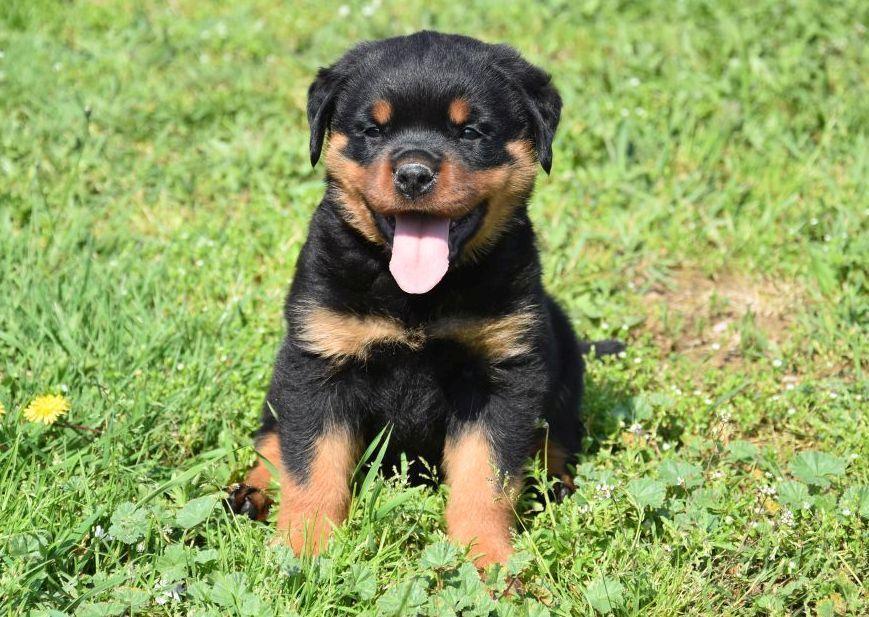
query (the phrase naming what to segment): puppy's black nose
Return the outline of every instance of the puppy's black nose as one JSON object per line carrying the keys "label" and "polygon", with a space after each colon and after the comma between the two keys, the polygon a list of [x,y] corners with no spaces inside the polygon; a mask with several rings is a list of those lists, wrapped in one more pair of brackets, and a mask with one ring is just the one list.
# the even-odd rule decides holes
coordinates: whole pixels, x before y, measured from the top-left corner
{"label": "puppy's black nose", "polygon": [[422,196],[431,190],[434,184],[434,172],[427,166],[418,162],[412,162],[399,165],[394,174],[394,183],[398,191],[408,199],[414,199]]}

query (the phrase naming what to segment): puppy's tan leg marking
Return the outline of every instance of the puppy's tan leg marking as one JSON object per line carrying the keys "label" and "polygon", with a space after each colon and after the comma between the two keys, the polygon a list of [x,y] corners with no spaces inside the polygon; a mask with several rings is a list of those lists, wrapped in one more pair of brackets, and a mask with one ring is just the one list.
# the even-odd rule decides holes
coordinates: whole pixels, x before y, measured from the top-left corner
{"label": "puppy's tan leg marking", "polygon": [[331,534],[333,525],[340,525],[346,517],[350,499],[349,480],[358,456],[358,443],[347,428],[330,428],[316,441],[307,477],[303,479],[295,477],[282,468],[281,489],[281,500],[277,522],[277,527],[283,539],[289,543],[296,554],[316,554],[325,547]]}
{"label": "puppy's tan leg marking", "polygon": [[562,445],[550,438],[548,439],[544,436],[540,440],[537,446],[537,452],[541,458],[549,476],[557,478],[571,491],[576,488],[572,477],[567,466],[570,460],[570,456]]}
{"label": "puppy's tan leg marking", "polygon": [[512,552],[511,531],[514,519],[514,503],[518,494],[519,480],[514,478],[505,483],[503,478],[494,469],[491,448],[483,429],[474,427],[454,438],[449,439],[445,445],[443,461],[446,480],[450,487],[450,494],[446,510],[446,519],[448,534],[454,541],[463,545],[472,544],[471,554],[476,555],[475,564],[481,568],[493,563],[504,563]]}
{"label": "puppy's tan leg marking", "polygon": [[[245,484],[259,490],[264,491],[268,489],[273,475],[270,466],[279,471],[282,469],[282,464],[280,448],[278,437],[276,433],[270,433],[259,438],[255,444],[255,450],[260,457],[254,467],[250,469],[245,478]],[[262,460],[264,458],[270,464]]]}
{"label": "puppy's tan leg marking", "polygon": [[272,501],[267,492],[270,487],[272,476],[272,468],[278,470],[282,469],[282,465],[279,441],[276,433],[269,433],[258,438],[255,448],[260,458],[254,467],[249,470],[243,484],[235,485],[229,488],[228,504],[233,513],[245,515],[254,520],[263,521],[267,519]]}

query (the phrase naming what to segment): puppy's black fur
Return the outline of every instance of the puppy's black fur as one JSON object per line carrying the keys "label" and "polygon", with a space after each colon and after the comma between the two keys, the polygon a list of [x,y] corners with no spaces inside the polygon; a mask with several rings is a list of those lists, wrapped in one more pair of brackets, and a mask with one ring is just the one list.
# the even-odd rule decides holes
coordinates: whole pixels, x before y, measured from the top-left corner
{"label": "puppy's black fur", "polygon": [[[286,303],[287,335],[279,352],[264,409],[258,443],[277,438],[282,481],[300,489],[283,500],[334,489],[310,485],[323,481],[323,436],[340,434],[349,448],[359,448],[387,426],[392,426],[386,465],[395,465],[401,452],[440,465],[446,449],[473,430],[485,438],[475,442],[502,477],[519,477],[525,460],[539,448],[539,419],[547,420],[552,447],[568,457],[578,453],[583,430],[578,416],[583,380],[583,352],[563,311],[543,289],[537,247],[527,208],[537,162],[548,172],[552,164],[552,143],[559,120],[562,102],[547,73],[523,60],[512,48],[454,35],[423,33],[358,45],[331,67],[320,70],[309,91],[310,154],[313,165],[319,160],[328,136],[326,194],[314,214]],[[396,217],[420,213],[450,219],[448,271],[431,291],[406,294],[389,271]],[[429,171],[410,188],[398,177],[402,165],[420,165]],[[453,526],[461,527],[461,516],[479,516],[473,506],[459,506]],[[289,531],[303,512],[278,518]]]}

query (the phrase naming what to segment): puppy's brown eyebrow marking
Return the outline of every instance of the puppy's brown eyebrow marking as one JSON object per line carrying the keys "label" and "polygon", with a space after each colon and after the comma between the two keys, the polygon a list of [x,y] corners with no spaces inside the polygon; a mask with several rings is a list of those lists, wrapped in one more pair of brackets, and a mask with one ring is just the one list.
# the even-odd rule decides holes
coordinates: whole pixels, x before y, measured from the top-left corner
{"label": "puppy's brown eyebrow marking", "polygon": [[305,350],[340,364],[350,359],[366,361],[373,346],[380,344],[396,344],[415,350],[421,348],[428,339],[453,340],[493,363],[497,363],[529,353],[532,349],[529,333],[538,319],[531,310],[524,310],[506,316],[489,318],[465,317],[444,318],[419,328],[408,328],[398,320],[385,316],[344,313],[318,306],[306,306],[299,309],[297,340]]}
{"label": "puppy's brown eyebrow marking", "polygon": [[463,125],[470,117],[471,108],[468,101],[462,98],[457,98],[452,100],[448,109],[448,114],[451,121],[457,125]]}
{"label": "puppy's brown eyebrow marking", "polygon": [[384,99],[380,99],[375,101],[372,107],[371,112],[373,118],[378,124],[383,125],[388,123],[392,116],[393,109],[391,103],[390,103]]}

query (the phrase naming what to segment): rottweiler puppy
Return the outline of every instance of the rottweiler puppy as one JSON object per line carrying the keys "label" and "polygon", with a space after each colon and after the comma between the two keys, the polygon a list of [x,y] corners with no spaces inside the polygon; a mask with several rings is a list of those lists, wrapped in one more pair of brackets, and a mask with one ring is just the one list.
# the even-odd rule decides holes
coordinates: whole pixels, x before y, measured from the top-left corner
{"label": "rottweiler puppy", "polygon": [[[350,476],[366,443],[390,426],[386,466],[398,465],[401,453],[436,464],[451,489],[445,516],[449,536],[462,545],[470,544],[478,566],[505,561],[510,553],[514,506],[526,460],[543,447],[550,472],[570,482],[565,464],[579,451],[582,429],[578,413],[583,381],[583,352],[564,313],[543,288],[534,232],[527,208],[539,164],[548,174],[562,101],[548,74],[522,59],[514,49],[455,35],[421,32],[356,46],[333,65],[319,71],[307,94],[311,162],[316,165],[325,141],[326,194],[313,215],[285,306],[287,334],[278,354],[256,441],[257,452],[270,463],[259,463],[229,497],[233,510],[263,520],[270,502],[265,493],[273,467],[280,475],[279,529],[297,553],[322,550],[333,527],[345,519],[350,498]],[[541,442],[541,419],[548,423],[548,444]],[[421,464],[410,468],[421,476]]]}

